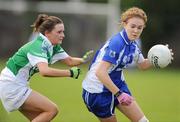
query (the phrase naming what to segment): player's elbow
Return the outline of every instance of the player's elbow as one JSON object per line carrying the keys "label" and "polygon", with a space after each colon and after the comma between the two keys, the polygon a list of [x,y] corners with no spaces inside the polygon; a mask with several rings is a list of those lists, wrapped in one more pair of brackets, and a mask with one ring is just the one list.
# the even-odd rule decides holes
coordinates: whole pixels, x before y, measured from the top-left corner
{"label": "player's elbow", "polygon": [[102,75],[102,71],[99,69],[97,69],[95,73],[96,77],[98,77],[100,79]]}
{"label": "player's elbow", "polygon": [[97,70],[95,73],[96,77],[99,77],[99,72]]}
{"label": "player's elbow", "polygon": [[37,65],[39,72],[40,75],[44,76],[48,76],[49,72],[49,68],[47,63],[41,62],[42,63],[38,63]]}
{"label": "player's elbow", "polygon": [[44,77],[50,76],[49,75],[48,70],[47,69],[43,69],[39,71],[39,74]]}

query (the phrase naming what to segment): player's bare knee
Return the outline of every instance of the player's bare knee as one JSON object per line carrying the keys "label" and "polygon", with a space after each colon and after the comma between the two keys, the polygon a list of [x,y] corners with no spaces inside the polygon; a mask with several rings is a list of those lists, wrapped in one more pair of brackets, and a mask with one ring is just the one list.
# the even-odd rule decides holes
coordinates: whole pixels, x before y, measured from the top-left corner
{"label": "player's bare knee", "polygon": [[52,117],[54,117],[59,113],[59,109],[58,109],[57,105],[53,105],[49,111],[49,113],[50,113]]}
{"label": "player's bare knee", "polygon": [[144,116],[137,122],[149,122],[149,120]]}

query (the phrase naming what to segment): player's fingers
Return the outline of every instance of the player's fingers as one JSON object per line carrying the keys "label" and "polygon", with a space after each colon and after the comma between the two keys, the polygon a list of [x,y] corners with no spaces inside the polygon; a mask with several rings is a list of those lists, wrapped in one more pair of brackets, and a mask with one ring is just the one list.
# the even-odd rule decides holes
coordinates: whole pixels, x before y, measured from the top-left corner
{"label": "player's fingers", "polygon": [[171,55],[171,60],[175,59],[173,57],[174,53],[173,53],[172,49],[170,49]]}
{"label": "player's fingers", "polygon": [[87,53],[91,54],[94,53],[94,50],[91,50]]}

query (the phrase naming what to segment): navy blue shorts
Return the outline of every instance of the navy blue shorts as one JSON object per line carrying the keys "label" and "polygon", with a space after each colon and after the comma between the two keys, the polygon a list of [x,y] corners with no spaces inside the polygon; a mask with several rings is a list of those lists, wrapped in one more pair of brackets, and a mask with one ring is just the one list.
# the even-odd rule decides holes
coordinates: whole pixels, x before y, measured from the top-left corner
{"label": "navy blue shorts", "polygon": [[[86,105],[89,111],[93,113],[98,117],[102,118],[106,118],[111,116],[114,115],[115,105],[116,107],[119,103],[116,97],[110,92],[94,93],[90,93],[87,91],[83,89],[82,97],[83,97],[84,102]],[[120,86],[122,87],[120,89],[124,92],[128,93],[130,96],[131,94],[125,82],[124,84]]]}

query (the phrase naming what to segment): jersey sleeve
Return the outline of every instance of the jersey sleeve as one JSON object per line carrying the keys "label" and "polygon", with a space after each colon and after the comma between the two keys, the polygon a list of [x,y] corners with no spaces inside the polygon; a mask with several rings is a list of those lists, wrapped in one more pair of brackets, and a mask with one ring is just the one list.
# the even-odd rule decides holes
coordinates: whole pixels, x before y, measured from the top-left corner
{"label": "jersey sleeve", "polygon": [[37,41],[38,42],[35,42],[32,44],[30,49],[28,53],[27,52],[27,56],[31,65],[34,66],[38,63],[40,62],[44,62],[48,63],[48,55],[47,57],[48,49],[48,45],[44,43],[41,43]]}
{"label": "jersey sleeve", "polygon": [[134,61],[137,63],[142,63],[144,61],[144,57],[141,51],[137,45],[136,44],[136,49],[134,55]]}
{"label": "jersey sleeve", "polygon": [[29,53],[28,52],[27,56],[31,65],[34,66],[38,63],[42,62],[47,63],[48,63],[47,59],[46,59],[42,57],[36,56]]}
{"label": "jersey sleeve", "polygon": [[55,63],[55,62],[66,58],[69,57],[69,56],[60,45],[56,45],[55,47],[54,45],[53,52],[53,56],[51,60],[51,64]]}
{"label": "jersey sleeve", "polygon": [[119,57],[119,54],[123,47],[123,44],[121,39],[116,37],[113,37],[109,42],[108,46],[105,48],[105,53],[103,59],[105,61],[109,62],[113,64],[117,64],[116,63]]}

